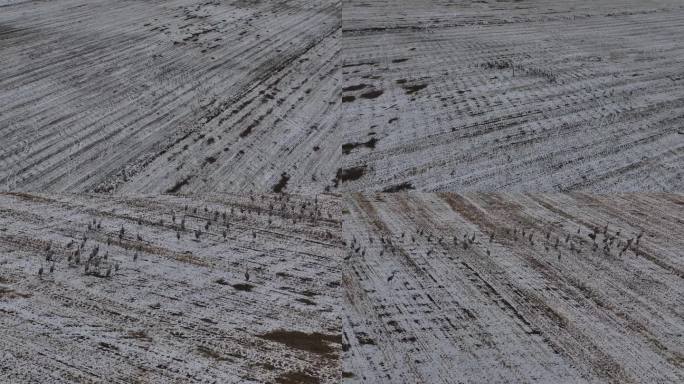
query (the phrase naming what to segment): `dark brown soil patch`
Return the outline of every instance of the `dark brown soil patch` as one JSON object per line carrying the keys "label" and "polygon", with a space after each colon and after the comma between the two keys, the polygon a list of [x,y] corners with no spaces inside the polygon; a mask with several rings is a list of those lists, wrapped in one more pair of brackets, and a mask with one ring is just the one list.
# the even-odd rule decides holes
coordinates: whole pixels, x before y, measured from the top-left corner
{"label": "dark brown soil patch", "polygon": [[427,84],[418,84],[414,85],[406,86],[403,87],[407,95],[408,94],[413,94],[427,87]]}
{"label": "dark brown soil patch", "polygon": [[364,88],[368,86],[368,85],[361,83],[363,84],[354,85],[343,88],[342,91],[356,91]]}
{"label": "dark brown soil patch", "polygon": [[232,287],[237,290],[242,291],[250,292],[254,286],[249,284],[237,283],[239,284],[233,284]]}
{"label": "dark brown soil patch", "polygon": [[24,298],[28,298],[32,296],[31,294],[25,293],[21,293],[11,289],[3,287],[0,287],[0,299],[6,298],[7,299]]}
{"label": "dark brown soil patch", "polygon": [[358,147],[365,147],[373,149],[378,141],[380,141],[376,138],[373,138],[369,140],[369,141],[361,143],[362,142],[347,143],[342,145],[342,150],[343,154],[348,154],[354,149]]}
{"label": "dark brown soil patch", "polygon": [[299,298],[295,300],[297,301],[307,305],[314,305],[315,307],[316,303],[313,301],[305,298]]}
{"label": "dark brown soil patch", "polygon": [[297,331],[275,330],[262,335],[258,335],[260,338],[284,344],[288,347],[322,355],[327,355],[332,354],[336,351],[329,344],[333,343],[342,344],[342,339],[341,335],[329,335],[316,332],[312,333],[308,333]]}
{"label": "dark brown soil patch", "polygon": [[356,180],[360,178],[365,174],[366,170],[366,166],[358,166],[354,167],[345,169],[338,169],[336,175],[334,182],[336,187],[338,186],[339,182],[343,182],[347,181]]}
{"label": "dark brown soil patch", "polygon": [[103,348],[115,351],[118,351],[118,347],[117,347],[114,345],[104,342],[100,342],[99,345]]}
{"label": "dark brown soil patch", "polygon": [[407,190],[411,190],[415,189],[413,185],[409,182],[405,182],[400,184],[389,187],[384,189],[383,192],[397,192]]}
{"label": "dark brown soil patch", "polygon": [[361,63],[349,64],[345,64],[341,67],[346,68],[359,66],[368,65],[375,65],[378,63],[376,62],[359,62]]}
{"label": "dark brown soil patch", "polygon": [[321,381],[317,378],[300,371],[291,371],[280,375],[276,378],[276,382],[280,384],[317,384]]}
{"label": "dark brown soil patch", "polygon": [[368,99],[373,99],[378,97],[384,93],[384,91],[382,90],[374,90],[367,92],[360,95],[361,98]]}
{"label": "dark brown soil patch", "polygon": [[290,178],[290,176],[285,173],[281,173],[281,178],[277,184],[273,186],[273,192],[277,193],[281,193],[286,186]]}
{"label": "dark brown soil patch", "polygon": [[183,186],[188,185],[191,178],[192,177],[188,176],[175,184],[170,188],[166,190],[166,193],[177,193]]}

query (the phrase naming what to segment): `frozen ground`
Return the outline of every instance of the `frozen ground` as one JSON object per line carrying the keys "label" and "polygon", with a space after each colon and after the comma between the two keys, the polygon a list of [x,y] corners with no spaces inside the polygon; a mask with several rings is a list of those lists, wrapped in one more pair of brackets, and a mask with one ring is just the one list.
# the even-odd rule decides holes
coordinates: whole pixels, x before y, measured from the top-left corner
{"label": "frozen ground", "polygon": [[334,383],[340,381],[341,327],[340,263],[344,252],[341,240],[340,205],[337,197],[321,195],[317,200],[275,195],[190,198],[164,196],[117,198],[89,196],[0,194],[0,383],[101,383]]}
{"label": "frozen ground", "polygon": [[529,192],[581,190],[590,191],[680,191],[684,189],[684,49],[684,3],[679,0],[543,1],[463,0],[347,0],[343,2],[342,33],[343,88],[342,93],[343,157],[346,169],[341,187],[348,191],[415,189],[425,191],[525,191]]}
{"label": "frozen ground", "polygon": [[348,382],[391,383],[679,383],[684,382],[684,195],[633,194],[608,196],[580,194],[520,195],[482,194],[411,194],[355,195],[347,198],[343,229],[348,256],[342,272],[345,295],[343,376]]}
{"label": "frozen ground", "polygon": [[294,0],[276,1],[254,0],[179,0],[163,1],[83,0],[15,1],[0,1],[0,190],[143,193],[174,192],[270,192],[284,180],[281,191],[315,193],[332,184],[341,154],[338,119],[340,102],[339,47],[341,8],[337,0]]}

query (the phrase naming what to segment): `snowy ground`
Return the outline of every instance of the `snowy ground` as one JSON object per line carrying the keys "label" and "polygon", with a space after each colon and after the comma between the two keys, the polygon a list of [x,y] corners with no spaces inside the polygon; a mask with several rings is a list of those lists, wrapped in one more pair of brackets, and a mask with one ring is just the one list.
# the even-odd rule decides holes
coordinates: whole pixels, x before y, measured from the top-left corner
{"label": "snowy ground", "polygon": [[[331,383],[340,381],[378,383],[684,383],[684,196],[673,194],[596,195],[585,192],[684,192],[684,4],[679,0],[224,0],[0,0],[0,383]],[[575,192],[571,194],[482,194],[486,192]]]}
{"label": "snowy ground", "polygon": [[99,0],[9,1],[0,4],[0,129],[4,144],[0,150],[0,190],[131,193],[286,192],[297,193],[416,190],[427,191],[677,191],[684,188],[684,48],[678,39],[684,32],[684,6],[680,0],[543,1],[399,0],[283,0],[218,0],[124,1]]}
{"label": "snowy ground", "polygon": [[0,383],[120,382],[133,383],[332,383],[340,380],[341,328],[340,312],[342,292],[340,286],[342,250],[339,198],[322,195],[318,199],[281,196],[221,196],[193,198],[167,196],[118,198],[90,196],[0,194]]}
{"label": "snowy ground", "polygon": [[340,186],[348,192],[411,189],[426,191],[507,191],[548,192],[573,190],[596,191],[682,191],[684,187],[684,47],[680,38],[684,33],[684,4],[679,0],[543,1],[450,0],[348,0],[343,3],[342,31],[342,124],[344,128],[343,153],[347,179]]}
{"label": "snowy ground", "polygon": [[342,274],[345,295],[343,377],[349,382],[390,383],[681,383],[684,379],[684,195],[601,195],[386,194],[382,195],[357,195],[347,198],[343,230],[348,251]]}
{"label": "snowy ground", "polygon": [[270,192],[284,179],[281,191],[317,193],[332,185],[340,153],[338,118],[340,101],[339,46],[341,7],[337,0],[298,0],[276,1],[244,0],[223,1],[211,0],[131,1],[111,0],[58,0],[50,1],[18,1],[0,5],[0,128],[3,144],[0,150],[0,190],[141,193],[178,192]]}

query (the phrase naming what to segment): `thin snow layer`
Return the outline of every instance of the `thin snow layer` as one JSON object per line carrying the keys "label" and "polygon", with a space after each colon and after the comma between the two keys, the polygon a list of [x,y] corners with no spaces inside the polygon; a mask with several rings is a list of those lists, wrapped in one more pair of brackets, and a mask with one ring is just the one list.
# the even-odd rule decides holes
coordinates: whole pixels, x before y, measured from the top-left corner
{"label": "thin snow layer", "polygon": [[277,195],[212,196],[203,199],[171,196],[117,198],[94,196],[0,194],[0,383],[46,382],[53,383],[139,382],[144,383],[332,383],[340,381],[341,325],[340,262],[343,254],[339,199],[324,195],[314,199]]}
{"label": "thin snow layer", "polygon": [[350,0],[344,3],[342,21],[342,111],[344,168],[357,171],[339,184],[345,192],[408,189],[427,191],[474,191],[549,192],[577,190],[600,192],[653,191],[677,192],[684,189],[684,44],[684,3],[679,0],[482,1]]}
{"label": "thin snow layer", "polygon": [[0,10],[0,112],[0,191],[157,193],[162,192],[271,192],[285,174],[288,182],[281,190],[308,193],[321,192],[332,183],[340,154],[337,130],[339,104],[339,66],[340,4],[337,0],[237,1],[173,0],[169,1],[59,0],[14,2]]}
{"label": "thin snow layer", "polygon": [[684,381],[684,208],[684,195],[588,195],[412,194],[356,195],[347,198],[343,230],[348,251],[342,273],[345,295],[343,323],[344,342],[343,369],[344,382],[399,383],[680,383]]}

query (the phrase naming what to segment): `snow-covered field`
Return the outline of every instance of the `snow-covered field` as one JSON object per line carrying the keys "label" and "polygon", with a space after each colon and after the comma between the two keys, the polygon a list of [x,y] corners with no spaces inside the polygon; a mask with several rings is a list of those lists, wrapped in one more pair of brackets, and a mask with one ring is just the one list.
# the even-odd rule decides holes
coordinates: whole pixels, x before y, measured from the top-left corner
{"label": "snow-covered field", "polygon": [[1,5],[0,22],[0,190],[134,193],[285,192],[296,193],[417,190],[428,191],[677,191],[684,188],[684,47],[680,42],[684,29],[684,4],[679,0],[543,1],[387,0],[298,0],[166,1],[56,0],[52,1],[12,1]]}
{"label": "snow-covered field", "polygon": [[684,195],[684,150],[684,1],[673,0],[0,0],[0,384],[9,383],[378,383],[683,383],[684,377]]}
{"label": "snow-covered field", "polygon": [[337,197],[322,195],[316,199],[277,195],[216,196],[196,198],[166,196],[114,198],[98,196],[0,194],[0,383],[258,383],[334,383],[340,380],[341,328],[341,262],[344,251],[341,240],[340,203]]}
{"label": "snow-covered field", "polygon": [[355,195],[347,198],[343,226],[347,255],[343,270],[343,285],[345,294],[343,376],[348,382],[397,383],[682,383],[684,377],[684,195],[650,194],[603,195],[411,194]]}
{"label": "snow-covered field", "polygon": [[684,3],[679,0],[544,1],[460,0],[348,0],[343,3],[341,52],[343,77],[342,104],[343,148],[347,179],[340,186],[348,192],[411,189],[426,191],[506,191],[547,192],[577,190],[601,192],[612,191],[684,191],[684,43]]}
{"label": "snow-covered field", "polygon": [[341,4],[336,0],[298,0],[276,1],[248,0],[219,1],[182,0],[160,1],[78,0],[9,2],[0,8],[0,190],[139,193],[180,192],[270,192],[284,180],[280,190],[291,192],[321,192],[334,178],[340,153],[338,114],[340,102],[339,45]]}

